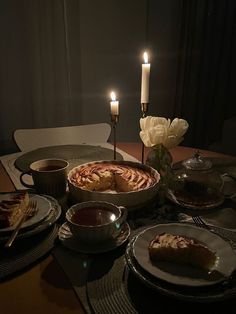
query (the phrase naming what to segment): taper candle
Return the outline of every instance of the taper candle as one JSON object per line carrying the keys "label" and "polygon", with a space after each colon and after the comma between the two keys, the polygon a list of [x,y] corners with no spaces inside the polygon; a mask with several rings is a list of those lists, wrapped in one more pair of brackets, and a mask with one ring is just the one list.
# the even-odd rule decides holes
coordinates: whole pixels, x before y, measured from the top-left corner
{"label": "taper candle", "polygon": [[142,73],[141,90],[141,102],[142,104],[147,103],[149,103],[149,86],[150,68],[150,63],[148,63],[148,56],[147,52],[144,52],[143,57],[144,58],[144,62],[142,65]]}
{"label": "taper candle", "polygon": [[111,115],[119,115],[119,101],[116,100],[116,94],[113,92],[111,92],[111,100],[110,104],[111,108]]}

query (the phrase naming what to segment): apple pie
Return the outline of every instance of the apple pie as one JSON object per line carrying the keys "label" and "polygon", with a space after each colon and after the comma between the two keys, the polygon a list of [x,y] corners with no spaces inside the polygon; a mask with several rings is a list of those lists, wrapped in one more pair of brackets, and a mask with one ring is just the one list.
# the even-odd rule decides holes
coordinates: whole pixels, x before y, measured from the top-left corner
{"label": "apple pie", "polygon": [[10,195],[12,194],[8,194],[9,197],[0,201],[0,228],[5,228],[10,227],[15,225],[15,224],[19,219],[23,213],[29,202],[29,196],[27,192],[23,192]]}
{"label": "apple pie", "polygon": [[157,180],[151,173],[140,168],[132,167],[128,165],[124,165],[108,163],[92,163],[77,168],[71,177],[70,180],[74,185],[83,189],[93,191],[108,191],[125,192],[136,191],[150,187],[155,184]]}
{"label": "apple pie", "polygon": [[193,239],[188,238],[184,236],[165,233],[163,233],[156,236],[150,243],[148,248],[149,254],[150,259],[154,262],[161,261],[173,262],[179,264],[184,264],[189,265],[203,269],[210,270],[214,266],[216,261],[216,257],[215,253],[211,251],[208,247]]}

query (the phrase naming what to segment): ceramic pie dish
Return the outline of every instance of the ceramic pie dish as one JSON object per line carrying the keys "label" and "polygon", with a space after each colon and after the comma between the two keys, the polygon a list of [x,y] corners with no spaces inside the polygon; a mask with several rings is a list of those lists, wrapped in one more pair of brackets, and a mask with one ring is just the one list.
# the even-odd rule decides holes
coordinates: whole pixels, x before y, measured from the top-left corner
{"label": "ceramic pie dish", "polygon": [[157,194],[160,177],[159,173],[153,168],[143,164],[130,161],[106,161],[97,161],[84,164],[73,168],[68,174],[68,184],[71,197],[73,202],[98,201],[104,201],[112,203],[116,205],[123,206],[133,209],[145,204],[154,199]]}

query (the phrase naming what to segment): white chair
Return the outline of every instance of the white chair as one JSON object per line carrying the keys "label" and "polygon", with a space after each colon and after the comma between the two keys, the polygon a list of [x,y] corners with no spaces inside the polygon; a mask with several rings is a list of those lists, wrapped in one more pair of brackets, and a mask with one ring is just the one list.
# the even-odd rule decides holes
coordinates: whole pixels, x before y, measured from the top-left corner
{"label": "white chair", "polygon": [[100,123],[98,124],[93,124],[76,126],[62,127],[51,128],[29,129],[19,129],[14,132],[13,136],[15,141],[17,145],[21,151],[28,151],[36,149],[41,147],[63,145],[67,145],[93,143],[105,143],[107,142],[111,132],[111,126],[106,123]]}

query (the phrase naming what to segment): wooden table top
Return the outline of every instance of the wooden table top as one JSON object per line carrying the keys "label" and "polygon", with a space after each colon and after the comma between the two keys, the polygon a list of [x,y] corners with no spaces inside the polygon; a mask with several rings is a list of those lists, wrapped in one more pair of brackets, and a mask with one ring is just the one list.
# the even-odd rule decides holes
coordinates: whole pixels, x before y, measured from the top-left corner
{"label": "wooden table top", "polygon": [[[60,267],[50,254],[45,258],[22,273],[1,283],[0,286],[1,313],[19,313],[17,314],[24,313],[45,314],[50,313],[65,314],[76,313],[85,313],[79,300],[73,290],[73,288]],[[171,150],[174,162],[176,162],[191,157],[196,150],[196,149],[179,146]],[[130,154],[139,160],[141,160],[141,143],[118,143],[117,147]],[[0,165],[0,192],[10,192],[15,190],[11,181],[1,163]],[[212,152],[201,150],[202,156],[209,157],[236,158],[234,157]]]}

